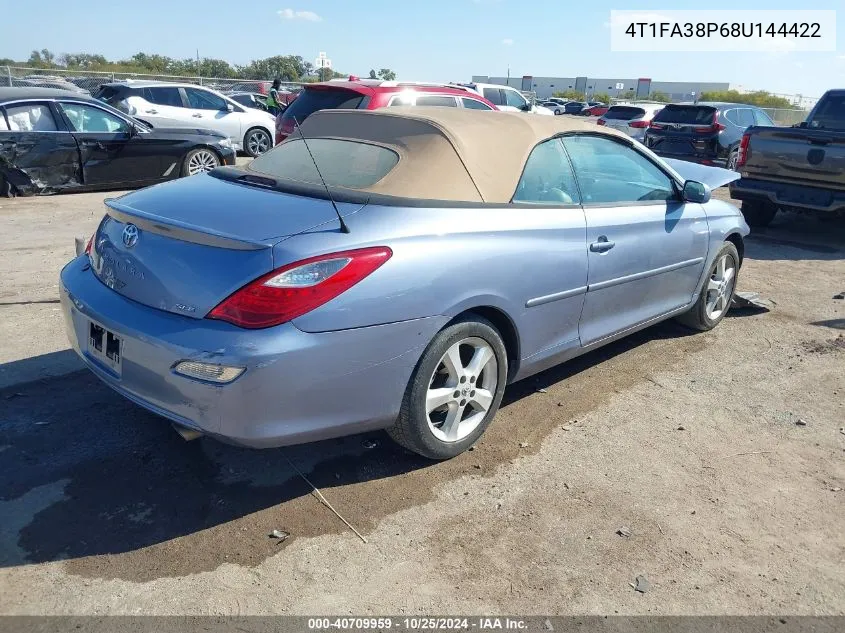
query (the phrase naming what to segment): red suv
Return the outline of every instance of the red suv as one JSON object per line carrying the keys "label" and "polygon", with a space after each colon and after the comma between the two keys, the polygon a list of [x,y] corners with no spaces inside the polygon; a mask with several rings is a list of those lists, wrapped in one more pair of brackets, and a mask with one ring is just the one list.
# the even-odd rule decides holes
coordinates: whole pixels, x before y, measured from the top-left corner
{"label": "red suv", "polygon": [[295,100],[276,119],[276,143],[280,143],[293,132],[297,120],[300,124],[313,112],[324,109],[365,109],[372,110],[395,105],[404,105],[458,107],[491,111],[498,110],[494,104],[471,90],[451,85],[372,80],[360,80],[352,78],[350,80],[321,82],[306,85]]}

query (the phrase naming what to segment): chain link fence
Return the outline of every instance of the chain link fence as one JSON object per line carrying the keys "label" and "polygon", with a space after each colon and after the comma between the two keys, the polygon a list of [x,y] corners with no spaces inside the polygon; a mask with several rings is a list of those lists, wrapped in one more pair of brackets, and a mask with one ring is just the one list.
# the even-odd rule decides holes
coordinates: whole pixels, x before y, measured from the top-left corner
{"label": "chain link fence", "polygon": [[778,126],[791,126],[804,121],[809,113],[809,110],[801,109],[769,108],[761,108]]}
{"label": "chain link fence", "polygon": [[[146,74],[111,72],[77,71],[62,69],[44,69],[9,66],[0,66],[0,86],[56,88],[68,90],[83,94],[95,94],[101,85],[117,81],[158,81],[196,84],[223,92],[231,92],[235,91],[267,93],[272,82],[268,80],[257,80]],[[291,92],[299,89],[305,84],[298,82],[283,82],[282,87]]]}

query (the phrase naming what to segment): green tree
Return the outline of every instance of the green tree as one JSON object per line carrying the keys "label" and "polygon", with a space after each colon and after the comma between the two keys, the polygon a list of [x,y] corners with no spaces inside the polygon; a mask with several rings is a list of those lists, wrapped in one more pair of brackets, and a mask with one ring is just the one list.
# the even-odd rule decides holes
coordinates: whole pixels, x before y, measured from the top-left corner
{"label": "green tree", "polygon": [[378,75],[379,78],[386,81],[392,81],[396,79],[396,73],[388,68],[383,68],[379,70]]}
{"label": "green tree", "polygon": [[373,69],[372,68],[369,72],[369,78],[372,79],[377,79],[378,77],[375,70]]}
{"label": "green tree", "polygon": [[568,89],[563,91],[558,91],[553,94],[553,96],[569,100],[578,101],[584,101],[586,97],[584,93],[572,89]]}
{"label": "green tree", "polygon": [[610,97],[607,93],[601,92],[596,92],[591,95],[590,100],[593,101],[597,101],[603,103],[610,103]]}
{"label": "green tree", "polygon": [[670,96],[666,93],[661,91],[654,91],[649,94],[649,100],[664,103],[669,103],[671,100]]}
{"label": "green tree", "polygon": [[741,93],[735,90],[729,90],[725,91],[706,91],[701,93],[698,100],[705,101],[719,101],[733,103],[739,103],[771,108],[794,108],[795,106],[787,99],[772,94],[766,91],[757,91],[746,93]]}

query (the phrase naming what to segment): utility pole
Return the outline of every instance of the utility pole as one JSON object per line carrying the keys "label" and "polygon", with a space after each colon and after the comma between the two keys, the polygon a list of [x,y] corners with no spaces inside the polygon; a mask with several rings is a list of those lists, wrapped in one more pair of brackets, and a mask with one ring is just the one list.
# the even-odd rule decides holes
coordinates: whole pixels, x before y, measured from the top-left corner
{"label": "utility pole", "polygon": [[200,60],[198,48],[196,50],[197,69],[197,73],[198,77],[201,77],[200,64]]}
{"label": "utility pole", "polygon": [[507,85],[510,86],[510,68],[508,64],[507,73]]}

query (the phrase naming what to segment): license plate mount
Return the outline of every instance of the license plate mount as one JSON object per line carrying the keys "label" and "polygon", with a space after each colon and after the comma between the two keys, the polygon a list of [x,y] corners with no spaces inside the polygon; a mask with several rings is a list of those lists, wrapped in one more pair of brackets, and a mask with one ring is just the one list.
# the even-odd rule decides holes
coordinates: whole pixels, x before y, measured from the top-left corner
{"label": "license plate mount", "polygon": [[88,331],[88,354],[94,359],[118,376],[121,376],[123,352],[123,342],[121,338],[102,326],[90,320]]}

